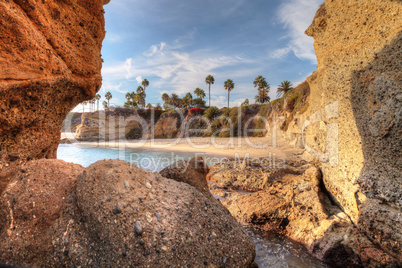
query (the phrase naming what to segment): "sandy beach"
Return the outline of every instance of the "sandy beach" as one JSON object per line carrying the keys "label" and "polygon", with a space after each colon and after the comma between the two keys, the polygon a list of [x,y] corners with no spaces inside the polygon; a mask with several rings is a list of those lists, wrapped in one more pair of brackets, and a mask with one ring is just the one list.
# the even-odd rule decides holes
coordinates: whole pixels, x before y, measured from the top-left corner
{"label": "sandy beach", "polygon": [[[303,149],[288,146],[281,138],[272,139],[271,137],[254,137],[250,138],[238,137],[231,138],[197,137],[192,137],[190,138],[142,140],[134,140],[130,141],[124,140],[104,142],[75,142],[77,146],[94,147],[123,148],[131,149],[152,150],[159,150],[177,152],[189,152],[211,154],[232,157],[275,157],[288,158],[296,154],[298,155],[303,153]],[[62,138],[67,138],[72,139],[73,137],[72,133],[62,133]]]}

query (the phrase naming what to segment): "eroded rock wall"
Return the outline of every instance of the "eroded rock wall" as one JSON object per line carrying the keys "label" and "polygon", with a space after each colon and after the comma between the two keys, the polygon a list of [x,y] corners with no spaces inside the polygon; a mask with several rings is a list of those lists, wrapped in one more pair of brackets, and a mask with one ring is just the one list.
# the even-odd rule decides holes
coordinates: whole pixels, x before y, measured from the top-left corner
{"label": "eroded rock wall", "polygon": [[101,68],[102,64],[101,53],[102,42],[105,36],[103,0],[75,0],[63,1],[49,0],[45,1],[35,0],[0,1],[0,140],[0,161],[7,162],[44,158],[55,158],[57,148],[60,138],[60,130],[62,122],[70,110],[84,100],[93,98],[101,85]]}
{"label": "eroded rock wall", "polygon": [[91,113],[84,113],[81,119],[82,123],[77,126],[75,139],[79,141],[105,141],[131,139],[140,139],[145,131],[146,133],[148,126],[148,122],[144,119],[138,116],[137,110],[122,108],[117,108],[112,111],[99,111]]}
{"label": "eroded rock wall", "polygon": [[311,146],[312,153],[321,160],[325,187],[330,192],[359,229],[372,241],[382,249],[397,258],[401,259],[402,224],[401,213],[402,187],[402,141],[401,137],[402,91],[401,61],[402,27],[402,5],[400,1],[386,0],[382,1],[372,0],[351,1],[347,0],[328,0],[317,12],[316,17],[306,33],[314,38],[318,64],[317,71],[307,79],[311,89],[310,104],[311,111],[316,113],[310,115],[311,122],[310,135],[306,143],[313,144],[326,139],[322,152],[318,146]]}

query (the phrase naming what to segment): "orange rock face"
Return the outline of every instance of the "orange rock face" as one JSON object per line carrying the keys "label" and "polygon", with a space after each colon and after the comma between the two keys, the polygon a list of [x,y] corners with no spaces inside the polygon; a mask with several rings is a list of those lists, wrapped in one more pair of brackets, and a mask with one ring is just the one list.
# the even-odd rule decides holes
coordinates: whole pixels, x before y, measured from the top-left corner
{"label": "orange rock face", "polygon": [[44,158],[55,158],[60,135],[61,124],[69,111],[82,101],[93,98],[101,85],[101,68],[102,64],[101,53],[102,42],[105,36],[103,0],[70,0],[66,1],[42,0],[14,0],[0,2],[0,161],[7,162]]}

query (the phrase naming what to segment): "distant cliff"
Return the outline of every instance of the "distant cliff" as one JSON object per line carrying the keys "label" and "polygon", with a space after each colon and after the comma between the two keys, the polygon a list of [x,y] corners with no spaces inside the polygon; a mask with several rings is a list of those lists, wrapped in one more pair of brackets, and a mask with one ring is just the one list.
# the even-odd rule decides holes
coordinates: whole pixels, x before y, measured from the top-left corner
{"label": "distant cliff", "polygon": [[143,133],[148,128],[148,122],[138,115],[137,111],[133,109],[118,108],[108,111],[99,111],[91,113],[83,113],[81,119],[81,124],[76,127],[76,134],[75,138],[80,141],[96,141],[100,140],[104,141],[126,139],[138,139],[142,137]]}

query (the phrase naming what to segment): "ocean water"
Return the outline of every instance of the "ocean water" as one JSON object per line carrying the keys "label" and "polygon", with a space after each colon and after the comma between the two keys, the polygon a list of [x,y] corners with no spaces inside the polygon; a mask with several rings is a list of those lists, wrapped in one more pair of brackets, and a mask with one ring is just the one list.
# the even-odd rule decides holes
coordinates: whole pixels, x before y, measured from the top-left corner
{"label": "ocean water", "polygon": [[[173,152],[149,150],[131,149],[125,149],[124,151],[117,149],[111,148],[89,147],[85,147],[74,144],[60,144],[57,153],[58,158],[65,161],[79,164],[85,167],[87,167],[97,161],[105,159],[120,159],[135,164],[141,168],[153,171],[160,171],[164,168],[177,161],[190,159],[196,156],[195,153],[185,152]],[[201,155],[203,154],[196,154]]]}
{"label": "ocean water", "polygon": [[[116,149],[92,147],[84,147],[73,144],[61,144],[57,150],[58,159],[82,165],[86,167],[97,161],[105,159],[121,159],[133,163],[142,168],[154,171],[159,171],[178,160],[186,160],[195,157],[195,153],[185,152],[175,152],[144,150],[130,150],[120,151]],[[255,262],[262,268],[269,268],[273,267],[278,268],[299,268],[330,267],[311,256],[302,245],[295,243],[284,237],[255,230],[251,228],[247,229],[256,247],[256,257]],[[208,155],[204,155],[208,164],[217,161],[223,157]]]}

